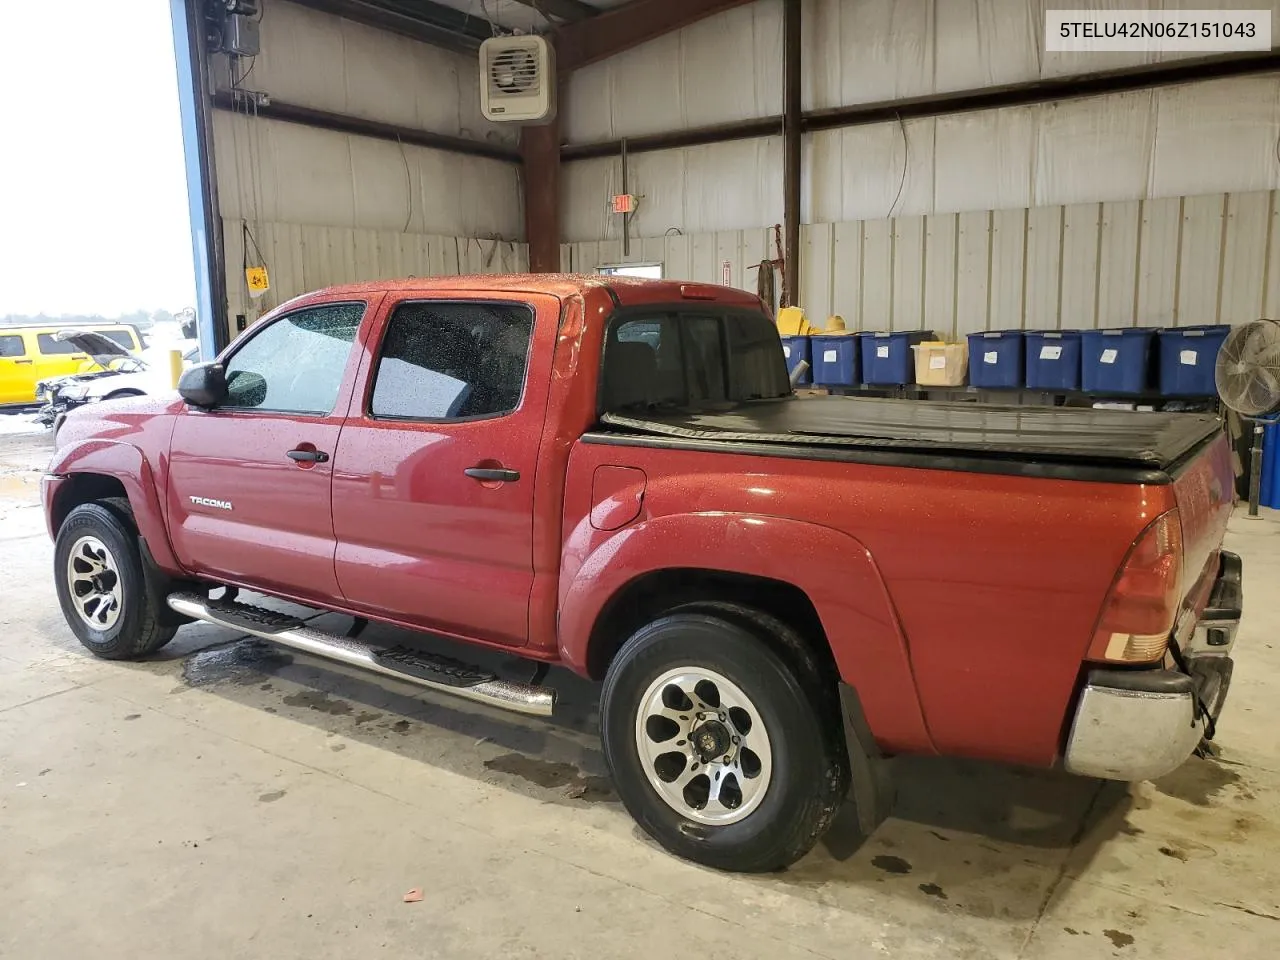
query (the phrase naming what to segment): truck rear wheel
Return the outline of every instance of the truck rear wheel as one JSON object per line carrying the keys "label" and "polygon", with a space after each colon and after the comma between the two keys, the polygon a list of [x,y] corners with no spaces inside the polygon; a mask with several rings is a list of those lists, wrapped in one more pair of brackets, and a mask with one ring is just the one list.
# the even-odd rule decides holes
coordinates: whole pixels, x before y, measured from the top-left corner
{"label": "truck rear wheel", "polygon": [[143,657],[163,647],[176,634],[176,627],[163,625],[161,613],[146,586],[137,534],[127,526],[128,512],[118,512],[106,504],[90,503],[74,508],[58,530],[55,547],[55,584],[65,620],[82,644],[98,657],[116,660]]}
{"label": "truck rear wheel", "polygon": [[827,727],[826,702],[809,678],[790,667],[759,634],[744,623],[724,619],[711,609],[678,611],[641,628],[624,646],[610,667],[602,696],[601,719],[604,752],[622,801],[641,827],[670,852],[710,867],[743,872],[769,871],[790,865],[810,850],[831,823],[848,783],[847,762]]}

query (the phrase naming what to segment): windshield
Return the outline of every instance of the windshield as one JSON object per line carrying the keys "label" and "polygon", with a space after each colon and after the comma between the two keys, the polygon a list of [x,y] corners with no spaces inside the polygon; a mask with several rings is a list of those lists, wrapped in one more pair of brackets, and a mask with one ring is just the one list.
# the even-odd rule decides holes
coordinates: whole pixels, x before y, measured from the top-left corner
{"label": "windshield", "polygon": [[629,311],[613,319],[606,338],[601,395],[603,412],[629,408],[694,407],[785,397],[792,393],[778,331],[762,313],[738,309],[728,310],[710,305],[704,307]]}

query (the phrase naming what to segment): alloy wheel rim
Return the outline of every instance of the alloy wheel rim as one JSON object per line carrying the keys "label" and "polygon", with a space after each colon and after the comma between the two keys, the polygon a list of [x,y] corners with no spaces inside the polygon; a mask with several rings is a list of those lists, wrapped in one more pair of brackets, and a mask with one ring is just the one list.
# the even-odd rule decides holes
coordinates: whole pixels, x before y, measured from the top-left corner
{"label": "alloy wheel rim", "polygon": [[115,625],[123,609],[123,589],[117,563],[113,555],[103,541],[94,536],[82,536],[75,541],[69,553],[66,565],[66,579],[71,601],[82,621],[95,630],[104,631]]}
{"label": "alloy wheel rim", "polygon": [[767,792],[772,778],[772,749],[761,714],[744,691],[721,674],[708,668],[688,666],[666,671],[651,683],[641,698],[637,713],[635,735],[639,757],[650,786],[667,805],[686,818],[708,826],[723,826],[741,821],[757,809]]}

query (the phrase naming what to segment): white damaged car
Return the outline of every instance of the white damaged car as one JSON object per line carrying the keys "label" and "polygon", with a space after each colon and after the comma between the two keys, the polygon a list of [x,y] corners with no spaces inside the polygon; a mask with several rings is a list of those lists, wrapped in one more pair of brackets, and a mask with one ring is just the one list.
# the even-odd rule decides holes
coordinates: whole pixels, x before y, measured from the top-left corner
{"label": "white damaged car", "polygon": [[[163,351],[149,350],[142,355],[134,354],[102,334],[86,330],[66,329],[53,334],[55,340],[72,343],[77,349],[90,357],[86,370],[41,381],[36,385],[36,399],[42,404],[35,421],[58,428],[69,410],[88,404],[126,397],[161,394],[172,390],[171,374]],[[176,343],[173,348],[182,350],[184,369],[199,360],[199,347],[192,340]]]}

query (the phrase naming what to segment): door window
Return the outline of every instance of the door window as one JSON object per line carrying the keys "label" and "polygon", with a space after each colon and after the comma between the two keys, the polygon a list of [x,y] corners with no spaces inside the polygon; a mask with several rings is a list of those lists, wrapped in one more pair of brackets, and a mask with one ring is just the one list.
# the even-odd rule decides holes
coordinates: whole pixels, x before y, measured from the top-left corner
{"label": "door window", "polygon": [[432,420],[468,419],[498,416],[514,411],[520,404],[533,324],[533,311],[524,304],[412,302],[399,305],[388,321],[370,403],[371,415],[378,418]]}
{"label": "door window", "polygon": [[342,303],[303,310],[278,319],[257,333],[235,352],[225,365],[228,394],[224,407],[301,414],[325,415],[333,410],[351,349],[365,310],[364,303]]}
{"label": "door window", "polygon": [[58,341],[50,334],[37,334],[37,342],[40,353],[46,356],[75,354],[84,352],[71,341]]}
{"label": "door window", "polygon": [[0,335],[0,358],[19,358],[25,356],[25,351],[22,337],[15,335]]}

